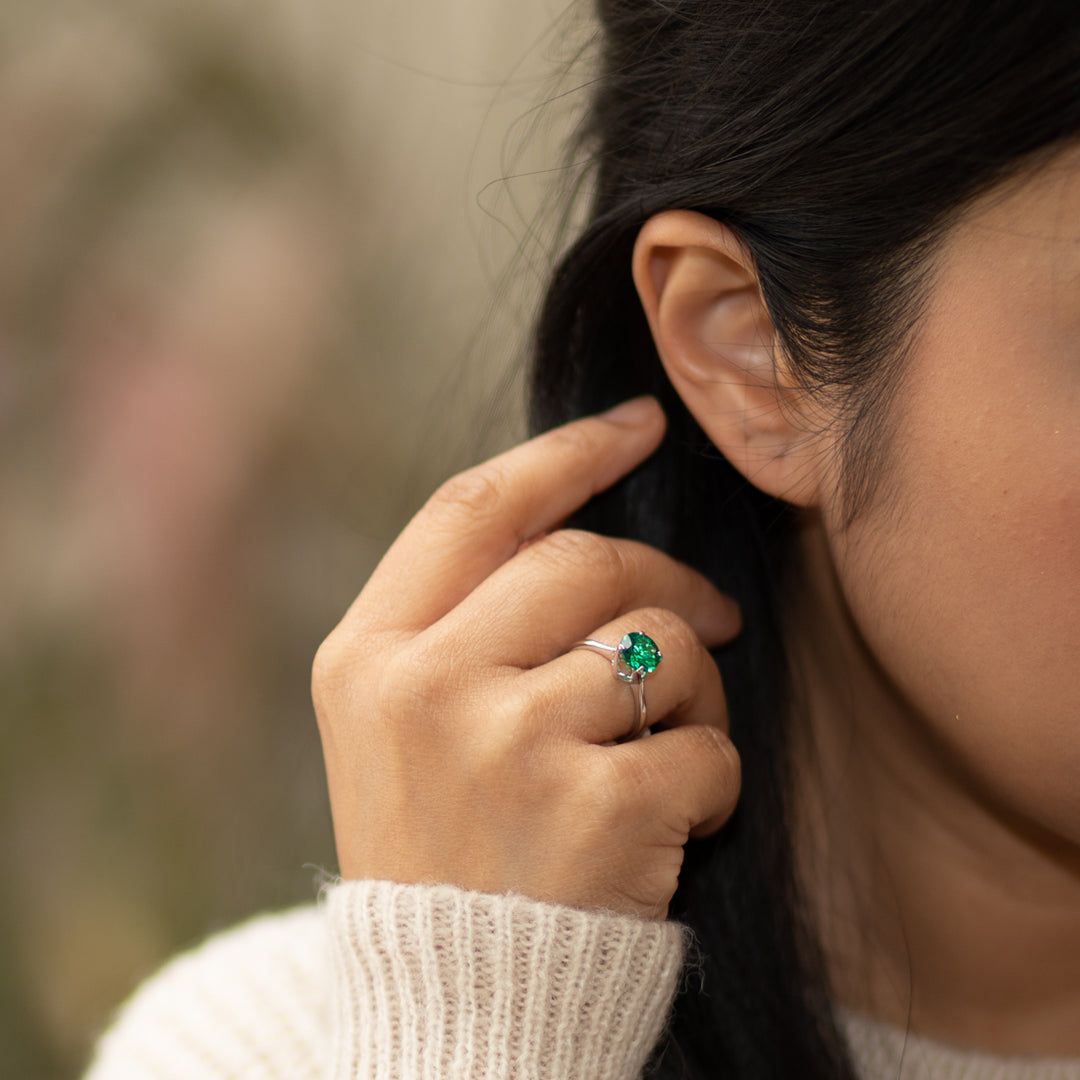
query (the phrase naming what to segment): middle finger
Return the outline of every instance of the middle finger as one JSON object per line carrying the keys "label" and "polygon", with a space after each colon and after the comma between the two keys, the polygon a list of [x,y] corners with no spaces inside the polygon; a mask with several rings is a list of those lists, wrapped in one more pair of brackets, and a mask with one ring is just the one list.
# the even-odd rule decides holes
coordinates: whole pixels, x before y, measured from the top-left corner
{"label": "middle finger", "polygon": [[429,631],[469,640],[471,655],[494,666],[535,668],[566,652],[575,642],[589,636],[593,630],[634,609],[652,607],[667,609],[683,619],[707,647],[723,644],[739,633],[740,617],[737,605],[700,573],[656,549],[637,541],[617,540],[574,529],[564,529],[538,540],[505,563]]}

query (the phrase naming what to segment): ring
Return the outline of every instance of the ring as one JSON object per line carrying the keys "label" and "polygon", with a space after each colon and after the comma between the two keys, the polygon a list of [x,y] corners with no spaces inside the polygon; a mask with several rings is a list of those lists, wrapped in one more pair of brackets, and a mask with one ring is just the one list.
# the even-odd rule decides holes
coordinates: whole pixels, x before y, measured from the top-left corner
{"label": "ring", "polygon": [[638,715],[634,728],[618,741],[628,741],[636,738],[647,726],[647,710],[644,683],[644,679],[657,669],[662,659],[661,652],[654,640],[642,632],[630,632],[625,635],[616,647],[590,638],[576,643],[572,648],[590,648],[610,656],[614,674],[620,681],[629,682],[635,694]]}

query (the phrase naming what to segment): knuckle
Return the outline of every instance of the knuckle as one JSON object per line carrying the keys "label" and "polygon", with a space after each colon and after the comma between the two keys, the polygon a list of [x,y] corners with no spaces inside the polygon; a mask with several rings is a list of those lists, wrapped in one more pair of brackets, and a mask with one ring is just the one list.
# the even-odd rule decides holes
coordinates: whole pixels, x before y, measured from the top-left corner
{"label": "knuckle", "polygon": [[455,731],[464,739],[480,727],[480,721],[491,700],[491,673],[487,667],[477,662],[462,643],[442,635],[420,634],[390,652],[369,672],[366,680],[368,699],[377,713],[390,725],[411,731],[415,735],[425,732],[437,737],[437,733]]}
{"label": "knuckle", "polygon": [[421,638],[416,638],[385,658],[373,674],[373,694],[378,714],[407,723],[414,717],[418,719],[436,715],[450,707],[454,699],[455,655],[452,649],[439,649]]}
{"label": "knuckle", "polygon": [[332,633],[319,646],[312,662],[311,687],[313,697],[317,705],[342,684],[348,670],[339,637]]}
{"label": "knuckle", "polygon": [[[453,738],[461,754],[461,762],[477,792],[516,791],[519,798],[526,799],[526,792],[535,788],[537,777],[544,774],[550,757],[544,753],[544,734],[532,722],[533,706],[528,696],[502,684],[493,691],[489,686],[483,694],[470,695],[470,705],[452,726]],[[542,786],[548,796],[552,792],[545,781]]]}
{"label": "knuckle", "polygon": [[471,778],[480,790],[487,791],[502,788],[506,777],[519,771],[519,765],[525,758],[520,729],[511,723],[504,725],[489,723],[477,729],[468,747],[467,766]]}
{"label": "knuckle", "polygon": [[375,714],[406,715],[424,702],[420,690],[424,685],[417,677],[417,672],[423,669],[414,657],[418,650],[410,644],[384,658],[373,676],[371,689]]}
{"label": "knuckle", "polygon": [[479,710],[476,740],[477,754],[480,760],[490,766],[497,765],[505,760],[525,756],[527,736],[523,719],[528,705],[516,694],[503,691]]}
{"label": "knuckle", "polygon": [[591,575],[598,575],[606,579],[615,579],[621,576],[624,570],[624,560],[618,545],[609,538],[581,529],[567,528],[551,533],[536,545],[537,554],[550,560],[560,569],[588,569]]}
{"label": "knuckle", "polygon": [[467,470],[452,477],[441,485],[432,497],[431,506],[470,517],[491,517],[503,507],[507,494],[507,483],[498,466],[491,461]]}

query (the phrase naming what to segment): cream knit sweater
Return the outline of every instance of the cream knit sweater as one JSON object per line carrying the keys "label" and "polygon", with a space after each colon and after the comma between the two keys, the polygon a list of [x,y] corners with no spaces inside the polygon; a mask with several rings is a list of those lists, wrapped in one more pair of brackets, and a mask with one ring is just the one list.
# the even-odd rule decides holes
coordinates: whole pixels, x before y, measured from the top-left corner
{"label": "cream knit sweater", "polygon": [[[367,881],[338,884],[327,889],[320,905],[253,920],[174,960],[137,992],[102,1039],[86,1080],[486,1080],[634,1080],[663,1029],[682,968],[687,932],[678,925],[549,905],[513,895],[493,896],[442,886],[413,886]],[[840,1014],[861,1076],[873,1080],[1080,1080],[1080,1061],[1003,1060],[937,1045],[856,1016]]]}

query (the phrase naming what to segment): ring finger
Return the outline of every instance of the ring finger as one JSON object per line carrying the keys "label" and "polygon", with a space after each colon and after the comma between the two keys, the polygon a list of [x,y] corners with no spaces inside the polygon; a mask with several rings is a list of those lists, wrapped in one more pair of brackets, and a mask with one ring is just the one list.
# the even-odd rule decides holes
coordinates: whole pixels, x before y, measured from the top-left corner
{"label": "ring finger", "polygon": [[[645,695],[648,727],[706,723],[727,732],[727,711],[720,674],[711,656],[690,625],[669,610],[648,608],[631,612],[597,630],[589,638],[616,647],[628,632],[645,633],[659,648],[662,658],[655,670],[644,676],[640,689]],[[616,677],[609,654],[591,648],[571,647],[566,653],[519,676],[532,707],[527,711],[537,725],[595,743],[614,742],[639,730],[638,700],[635,686]]]}

